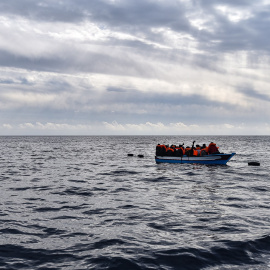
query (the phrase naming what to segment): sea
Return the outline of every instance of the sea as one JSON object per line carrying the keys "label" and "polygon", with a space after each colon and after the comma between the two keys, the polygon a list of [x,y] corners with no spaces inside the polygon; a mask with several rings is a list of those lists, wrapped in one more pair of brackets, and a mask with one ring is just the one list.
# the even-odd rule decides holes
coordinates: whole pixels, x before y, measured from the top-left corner
{"label": "sea", "polygon": [[[226,269],[270,269],[270,136],[1,136],[0,144],[0,269],[43,269],[79,269],[135,270],[144,269],[162,270],[181,269],[205,269],[209,270]],[[215,142],[221,151],[225,153],[237,152],[235,156],[225,165],[171,164],[155,164],[155,144],[183,144],[191,146],[194,139],[196,144]],[[261,166],[248,166],[251,161],[259,162]]]}

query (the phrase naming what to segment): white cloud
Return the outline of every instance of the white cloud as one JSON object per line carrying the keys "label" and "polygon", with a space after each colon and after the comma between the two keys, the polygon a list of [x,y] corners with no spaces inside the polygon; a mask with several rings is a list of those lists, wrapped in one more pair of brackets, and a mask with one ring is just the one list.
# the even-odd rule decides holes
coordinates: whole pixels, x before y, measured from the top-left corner
{"label": "white cloud", "polygon": [[8,124],[4,124],[2,125],[3,129],[12,129],[12,125]]}
{"label": "white cloud", "polygon": [[242,123],[236,126],[227,123],[214,125],[212,124],[208,125],[196,124],[188,124],[180,122],[174,122],[166,124],[161,122],[154,123],[150,122],[135,124],[127,123],[123,124],[116,121],[106,122],[94,124],[77,124],[59,123],[49,122],[43,123],[39,122],[33,123],[22,123],[17,125],[5,124],[2,125],[2,130],[0,127],[0,135],[6,135],[4,134],[14,135],[18,133],[24,135],[180,135],[237,135],[270,135],[270,125],[266,123],[254,125],[252,128],[246,123]]}
{"label": "white cloud", "polygon": [[260,132],[258,132],[259,129],[250,129],[247,125],[243,124],[239,126],[234,126],[230,124],[211,125],[207,125],[193,124],[188,125],[182,122],[165,124],[160,122],[158,123],[152,123],[148,122],[140,124],[120,124],[115,121],[111,123],[104,122],[105,129],[114,133],[122,134],[127,135],[135,134],[140,135],[140,134],[153,135],[210,135],[228,135],[259,134],[257,135],[265,134],[265,132],[269,134],[270,130],[269,125],[264,124],[264,129],[260,127]]}
{"label": "white cloud", "polygon": [[90,125],[82,125],[78,124],[74,125],[64,123],[58,124],[60,123],[53,123],[49,122],[45,123],[35,122],[37,123],[27,123],[21,124],[20,123],[19,128],[23,129],[27,129],[44,130],[58,130],[62,131],[69,130],[75,130],[90,129],[93,127]]}
{"label": "white cloud", "polygon": [[19,127],[21,129],[31,129],[35,128],[35,125],[31,123],[22,123],[24,124],[20,124]]}
{"label": "white cloud", "polygon": [[187,124],[180,122],[171,123],[165,124],[161,122],[154,123],[150,122],[135,124],[121,124],[116,121],[111,122],[104,122],[100,124],[90,125],[92,124],[79,124],[55,123],[51,122],[43,123],[39,122],[33,123],[23,123],[16,126],[14,125],[6,124],[2,125],[3,129],[0,134],[6,134],[7,128],[10,135],[18,133],[25,135],[37,135],[41,134],[46,135],[50,134],[61,135],[98,135],[163,135],[236,135],[270,135],[270,125],[267,123],[256,125],[251,129],[248,125],[243,123],[237,127],[230,124],[209,125],[191,124]]}
{"label": "white cloud", "polygon": [[218,10],[223,14],[228,17],[229,20],[233,22],[238,22],[242,20],[246,20],[253,17],[252,12],[248,10],[243,10],[243,8],[239,9],[241,8],[237,9],[236,7],[231,7],[224,5],[220,5],[215,8]]}

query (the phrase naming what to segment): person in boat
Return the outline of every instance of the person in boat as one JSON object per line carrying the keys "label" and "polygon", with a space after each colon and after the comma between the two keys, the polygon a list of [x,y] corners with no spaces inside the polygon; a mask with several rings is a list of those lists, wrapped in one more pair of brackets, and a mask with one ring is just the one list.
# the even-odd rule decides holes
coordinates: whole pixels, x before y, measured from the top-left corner
{"label": "person in boat", "polygon": [[200,156],[201,146],[200,145],[196,145],[196,148],[195,148],[197,152],[197,156]]}
{"label": "person in boat", "polygon": [[208,154],[216,154],[220,153],[218,149],[220,147],[217,147],[215,143],[211,142],[208,147]]}
{"label": "person in boat", "polygon": [[185,148],[185,155],[189,156],[190,154],[191,147],[187,146]]}
{"label": "person in boat", "polygon": [[166,154],[166,147],[167,146],[158,144],[156,147],[156,156],[165,156]]}
{"label": "person in boat", "polygon": [[175,150],[173,146],[169,147],[167,147],[166,150],[166,156],[174,156]]}
{"label": "person in boat", "polygon": [[200,156],[203,156],[208,155],[208,149],[206,145],[207,144],[203,144],[200,151]]}
{"label": "person in boat", "polygon": [[179,144],[179,148],[182,153],[182,155],[185,155],[185,149],[184,144],[180,145]]}
{"label": "person in boat", "polygon": [[185,150],[185,154],[188,156],[198,156],[198,151],[193,147],[191,147],[187,146]]}
{"label": "person in boat", "polygon": [[180,146],[174,148],[175,152],[174,151],[175,156],[182,157],[185,153],[185,151],[183,145],[178,145]]}

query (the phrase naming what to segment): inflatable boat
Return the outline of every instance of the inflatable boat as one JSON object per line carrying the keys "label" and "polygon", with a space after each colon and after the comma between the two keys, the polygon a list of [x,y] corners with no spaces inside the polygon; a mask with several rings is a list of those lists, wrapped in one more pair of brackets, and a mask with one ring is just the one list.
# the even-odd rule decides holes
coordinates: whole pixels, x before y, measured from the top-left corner
{"label": "inflatable boat", "polygon": [[186,163],[193,164],[191,163],[198,164],[217,165],[226,165],[226,164],[236,153],[227,154],[221,153],[217,153],[219,154],[211,154],[203,156],[185,156],[187,155],[179,156],[155,156],[156,163],[173,163],[188,164]]}

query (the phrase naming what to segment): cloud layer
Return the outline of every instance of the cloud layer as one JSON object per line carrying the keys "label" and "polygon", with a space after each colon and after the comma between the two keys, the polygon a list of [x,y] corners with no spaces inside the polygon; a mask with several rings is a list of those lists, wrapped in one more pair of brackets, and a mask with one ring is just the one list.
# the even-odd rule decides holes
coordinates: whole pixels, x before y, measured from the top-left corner
{"label": "cloud layer", "polygon": [[[215,134],[269,134],[270,96],[269,90],[270,44],[269,39],[270,1],[262,0],[257,1],[165,0],[156,1],[144,0],[109,0],[105,1],[68,0],[64,1],[4,0],[0,2],[0,134],[59,134],[95,134],[159,134],[206,134],[208,129],[209,135],[216,130]],[[261,131],[255,131],[254,126],[258,127]]]}

